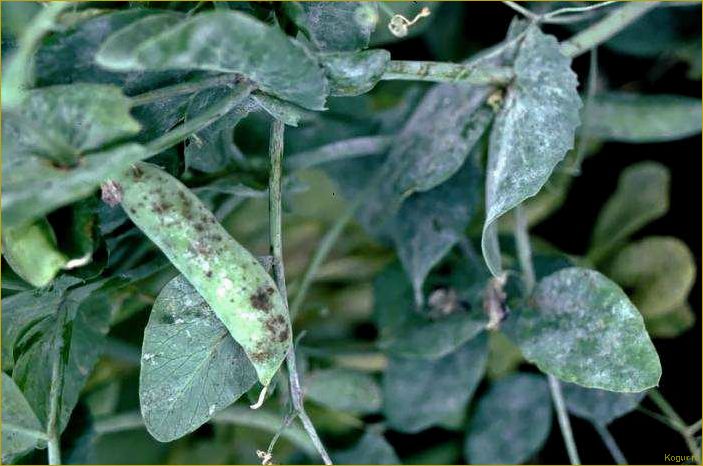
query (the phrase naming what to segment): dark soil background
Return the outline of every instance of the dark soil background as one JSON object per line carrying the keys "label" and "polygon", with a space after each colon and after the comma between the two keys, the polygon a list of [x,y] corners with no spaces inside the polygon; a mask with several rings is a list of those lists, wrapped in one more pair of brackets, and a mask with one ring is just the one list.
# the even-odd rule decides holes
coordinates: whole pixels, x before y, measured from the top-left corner
{"label": "dark soil background", "polygon": [[[633,163],[650,160],[665,164],[671,171],[671,207],[668,214],[636,234],[635,239],[651,235],[674,236],[686,242],[696,258],[698,277],[689,299],[697,318],[695,327],[674,340],[658,339],[654,341],[663,364],[663,374],[660,391],[689,425],[701,418],[702,381],[701,364],[701,210],[701,136],[676,141],[653,144],[605,144],[601,151],[584,162],[581,175],[575,179],[564,206],[554,215],[535,228],[533,232],[566,251],[577,254],[585,253],[596,217],[604,203],[614,191],[621,171]],[[598,54],[600,74],[606,76],[609,89],[626,88],[646,93],[667,93],[701,97],[701,82],[686,78],[687,67],[682,64],[669,66],[656,59],[641,59],[614,53],[600,46]],[[663,464],[665,454],[684,455],[689,453],[679,434],[643,413],[634,412],[612,423],[610,429],[631,464]],[[514,13],[499,2],[468,2],[440,6],[463,18],[462,42],[484,46],[500,42]],[[612,459],[597,434],[587,422],[572,417],[572,423],[582,461],[586,464],[612,464]],[[434,60],[441,59],[461,59],[471,54],[460,50],[444,52],[449,54],[456,53],[455,57],[438,57],[426,40],[417,38],[388,47],[394,59]],[[535,460],[540,463],[569,464],[558,426],[555,419],[551,436],[541,454]],[[422,448],[423,438],[429,441],[437,436],[447,436],[447,431],[436,429],[417,436],[388,435],[399,453],[417,451]],[[574,67],[582,84],[586,81],[589,59],[586,53],[575,60]],[[688,10],[694,12],[691,25],[700,37],[701,10]],[[553,26],[549,31],[562,39],[569,36],[568,31]],[[643,406],[652,409],[651,402],[645,400]]]}

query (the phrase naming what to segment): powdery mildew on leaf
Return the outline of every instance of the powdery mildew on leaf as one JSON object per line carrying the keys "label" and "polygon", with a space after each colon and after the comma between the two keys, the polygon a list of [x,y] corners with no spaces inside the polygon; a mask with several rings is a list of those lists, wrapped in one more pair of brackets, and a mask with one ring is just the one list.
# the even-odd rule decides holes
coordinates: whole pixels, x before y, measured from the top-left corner
{"label": "powdery mildew on leaf", "polygon": [[207,421],[217,412],[233,403],[256,383],[257,377],[254,368],[241,347],[234,340],[227,329],[191,284],[181,275],[169,282],[161,291],[154,304],[150,318],[145,330],[142,352],[139,390],[141,410],[147,429],[157,439],[165,442],[174,440],[196,429]]}
{"label": "powdery mildew on leaf", "polygon": [[518,343],[526,359],[536,364],[542,371],[553,375],[565,381],[588,387],[620,392],[639,392],[657,385],[661,374],[661,367],[657,353],[645,329],[642,317],[624,293],[615,283],[596,271],[572,267],[558,271],[540,281],[527,307],[516,312],[505,324],[506,332]]}
{"label": "powdery mildew on leaf", "polygon": [[363,94],[374,88],[381,78],[390,59],[389,51],[378,49],[359,52],[339,52],[320,55],[320,60],[325,69],[330,87],[330,96],[355,96]]}
{"label": "powdery mildew on leaf", "polygon": [[[97,55],[97,62],[108,69],[119,71],[202,70],[229,73],[240,73],[254,82],[264,91],[309,109],[323,110],[327,94],[327,84],[323,71],[314,56],[299,43],[285,35],[280,29],[270,26],[244,13],[232,11],[217,11],[199,14],[148,38],[132,49],[127,58],[124,53],[113,53],[113,48],[121,49],[119,31],[108,39]],[[119,60],[112,60],[113,55],[119,56]]]}
{"label": "powdery mildew on leaf", "polygon": [[9,463],[16,455],[20,455],[38,446],[38,439],[21,431],[30,430],[42,432],[43,428],[34,412],[19,388],[10,376],[3,372],[2,377],[2,463]]}
{"label": "powdery mildew on leaf", "polygon": [[575,415],[588,420],[594,423],[605,426],[620,417],[634,410],[645,396],[647,392],[631,393],[620,393],[603,390],[587,388],[572,384],[563,384],[562,389],[566,404],[568,410]]}
{"label": "powdery mildew on leaf", "polygon": [[368,46],[370,36],[375,25],[372,21],[365,21],[364,8],[371,8],[373,12],[377,12],[377,6],[371,2],[309,2],[305,1],[292,4],[286,7],[296,23],[306,34],[310,40],[319,50],[328,52],[337,51],[353,51],[362,49]]}
{"label": "powdery mildew on leaf", "polygon": [[130,219],[154,242],[203,297],[247,354],[254,366],[262,384],[267,385],[280,366],[291,344],[291,332],[288,312],[273,280],[252,254],[232,238],[200,200],[178,180],[153,165],[139,162],[133,169],[127,170],[119,180],[124,190],[122,205]]}
{"label": "powdery mildew on leaf", "polygon": [[490,135],[488,164],[486,179],[486,218],[483,231],[482,244],[483,255],[489,268],[495,276],[501,273],[500,254],[495,223],[499,218],[526,199],[535,195],[547,181],[557,163],[563,159],[567,151],[573,147],[575,130],[579,123],[579,110],[582,103],[577,91],[577,77],[570,67],[570,59],[561,54],[556,38],[544,34],[535,27],[531,27],[524,38],[514,64],[516,80],[509,88],[501,109],[496,118]]}
{"label": "powdery mildew on leaf", "polygon": [[493,384],[483,397],[479,399],[474,413],[469,422],[465,444],[466,457],[473,464],[521,464],[538,452],[548,436],[551,429],[552,409],[547,383],[544,377],[532,374],[519,373],[502,378]]}
{"label": "powdery mildew on leaf", "polygon": [[415,433],[442,422],[465,408],[484,374],[487,356],[487,335],[480,334],[453,353],[433,361],[392,357],[383,376],[383,392],[384,400],[383,409],[390,427],[400,432]]}

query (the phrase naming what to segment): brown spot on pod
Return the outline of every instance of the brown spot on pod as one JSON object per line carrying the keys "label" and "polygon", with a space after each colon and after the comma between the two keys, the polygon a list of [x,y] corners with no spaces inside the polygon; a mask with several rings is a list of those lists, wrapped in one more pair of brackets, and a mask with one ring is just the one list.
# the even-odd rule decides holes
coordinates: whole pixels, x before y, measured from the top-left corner
{"label": "brown spot on pod", "polygon": [[273,306],[271,302],[270,297],[271,293],[267,290],[271,289],[271,287],[261,286],[250,297],[250,301],[253,307],[259,310],[265,311],[269,311]]}

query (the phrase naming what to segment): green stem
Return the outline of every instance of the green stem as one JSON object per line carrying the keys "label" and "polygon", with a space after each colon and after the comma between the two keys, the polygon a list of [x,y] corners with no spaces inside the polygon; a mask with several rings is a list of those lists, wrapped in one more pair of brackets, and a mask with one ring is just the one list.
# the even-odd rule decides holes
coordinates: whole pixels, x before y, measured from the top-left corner
{"label": "green stem", "polygon": [[46,433],[36,430],[17,425],[3,420],[2,425],[2,430],[5,432],[11,432],[23,435],[24,436],[29,436],[34,438],[40,440],[48,441],[48,437]]}
{"label": "green stem", "polygon": [[609,431],[605,425],[597,424],[593,423],[594,427],[603,441],[606,447],[617,464],[622,465],[627,465],[628,463],[624,455],[618,445],[615,439]]}
{"label": "green stem", "polygon": [[[515,228],[514,232],[517,251],[521,269],[523,273],[523,279],[527,296],[531,295],[536,283],[534,268],[532,261],[532,255],[527,226],[526,219],[522,206],[518,206],[515,210]],[[580,464],[580,460],[562,393],[560,383],[553,375],[547,374],[550,390],[563,438],[571,464],[575,465]]]}
{"label": "green stem", "polygon": [[146,146],[148,155],[156,155],[186,139],[190,135],[208,126],[226,114],[247,99],[254,87],[253,85],[248,85],[243,88],[232,92],[222,99],[208,107],[200,114],[159,137],[151,141]]}
{"label": "green stem", "polygon": [[[287,306],[287,297],[283,256],[282,239],[282,188],[281,184],[284,135],[284,122],[275,119],[272,125],[269,150],[271,165],[270,169],[269,186],[270,249],[273,260],[274,276],[278,287]],[[333,464],[313,424],[305,410],[303,400],[303,395],[296,364],[295,346],[291,345],[286,358],[288,368],[291,399],[295,414],[299,417],[309,437],[325,464]]]}
{"label": "green stem", "polygon": [[635,21],[651,10],[657,7],[660,2],[654,2],[632,2],[624,5],[611,13],[603,19],[573,36],[569,40],[562,42],[561,47],[562,53],[567,56],[572,58],[578,56],[611,38]]}
{"label": "green stem", "polygon": [[687,425],[663,396],[657,389],[652,389],[647,393],[649,398],[650,398],[666,417],[674,430],[678,431],[683,438],[689,450],[694,457],[697,463],[701,463],[700,454],[696,442]]}
{"label": "green stem", "polygon": [[514,74],[510,67],[488,66],[476,66],[461,64],[442,62],[417,61],[392,60],[388,64],[381,80],[405,80],[439,82],[458,83],[481,85],[506,85],[513,79]]}
{"label": "green stem", "polygon": [[51,466],[61,464],[60,437],[59,417],[60,413],[60,400],[63,386],[64,366],[62,359],[64,343],[63,336],[63,331],[67,317],[68,311],[62,307],[66,304],[63,302],[58,311],[58,317],[56,325],[54,329],[54,339],[55,341],[53,353],[51,381],[49,391],[49,405],[46,432],[47,438],[48,462]]}
{"label": "green stem", "polygon": [[141,106],[180,95],[194,93],[204,89],[233,83],[242,78],[235,74],[226,74],[190,82],[181,83],[166,87],[160,88],[137,95],[130,98],[132,106]]}

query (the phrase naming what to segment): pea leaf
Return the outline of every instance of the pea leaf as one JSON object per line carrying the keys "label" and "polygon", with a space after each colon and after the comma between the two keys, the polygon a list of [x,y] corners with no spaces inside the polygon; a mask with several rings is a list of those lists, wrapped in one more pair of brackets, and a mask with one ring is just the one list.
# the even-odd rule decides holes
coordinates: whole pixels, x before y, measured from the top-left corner
{"label": "pea leaf", "polygon": [[[150,37],[136,46],[131,46],[129,51],[123,51],[123,36],[132,31],[119,31],[109,37],[98,52],[96,59],[98,64],[112,71],[129,71],[200,70],[242,74],[256,83],[263,91],[313,110],[323,110],[327,91],[326,80],[314,57],[298,43],[288,37],[278,28],[267,25],[244,13],[232,11],[215,11],[196,15],[164,31]],[[195,38],[218,37],[217,44],[207,40],[195,41]]]}
{"label": "pea leaf", "polygon": [[590,270],[573,267],[559,270],[541,280],[530,300],[531,305],[515,313],[504,325],[506,331],[518,344],[527,360],[536,364],[542,371],[553,375],[565,381],[588,387],[620,392],[638,392],[657,385],[661,374],[661,367],[657,353],[646,332],[641,315],[618,286],[600,273]]}
{"label": "pea leaf", "polygon": [[39,445],[40,439],[28,432],[43,433],[43,429],[37,417],[18,386],[10,376],[2,372],[2,400],[3,404],[2,411],[2,456],[3,464],[12,461],[13,457],[28,452]]}
{"label": "pea leaf", "polygon": [[140,124],[129,114],[130,102],[117,87],[89,84],[77,84],[67,86],[52,86],[28,92],[18,112],[11,114],[12,121],[3,125],[3,132],[9,131],[7,141],[11,141],[11,145],[7,148],[14,152],[13,157],[40,156],[60,165],[69,166],[77,163],[83,154],[94,151],[140,132]]}
{"label": "pea leaf", "polygon": [[13,228],[5,228],[2,232],[2,252],[3,256],[13,270],[22,278],[35,287],[42,287],[48,285],[67,262],[67,258],[58,250],[54,233],[47,219],[43,218],[30,224]]}
{"label": "pea leaf", "polygon": [[538,452],[546,440],[551,429],[552,410],[550,397],[546,381],[541,376],[522,373],[505,377],[492,384],[487,393],[479,399],[474,414],[470,420],[465,441],[465,452],[471,464],[523,464],[532,456]]}
{"label": "pea leaf", "polygon": [[696,320],[696,316],[693,312],[691,306],[687,303],[683,303],[661,315],[645,318],[645,324],[651,336],[662,338],[673,338],[692,328]]}
{"label": "pea leaf", "polygon": [[154,304],[145,332],[142,354],[139,392],[141,409],[147,429],[158,440],[164,442],[171,441],[193,431],[209,420],[215,413],[230,405],[253,386],[257,380],[256,372],[243,350],[234,340],[227,329],[203,299],[182,275],[169,282],[162,290]]}
{"label": "pea leaf", "polygon": [[[7,324],[8,332],[3,334],[4,356],[10,354],[14,364],[12,376],[24,394],[42,424],[46,423],[49,411],[50,390],[53,384],[58,384],[60,407],[58,418],[59,431],[63,431],[78,400],[79,394],[102,350],[103,337],[108,331],[112,308],[104,293],[122,281],[117,278],[102,280],[78,287],[69,288],[78,283],[78,279],[63,276],[54,282],[53,289],[19,293],[3,301],[3,333]],[[52,377],[52,365],[56,357],[60,358],[60,372],[64,375],[57,380]]]}
{"label": "pea leaf", "polygon": [[473,339],[454,352],[439,359],[431,361],[392,357],[383,376],[383,409],[390,427],[400,432],[415,433],[442,422],[448,417],[465,409],[484,373],[487,354],[487,336],[483,334]]}
{"label": "pea leaf", "polygon": [[[135,144],[125,144],[113,148],[89,154],[83,157],[79,165],[72,168],[57,168],[42,157],[22,153],[5,148],[4,154],[2,191],[3,207],[3,218],[7,226],[18,225],[40,217],[54,210],[91,194],[106,180],[116,177],[134,163],[146,157],[147,153],[142,146]],[[13,136],[4,136],[6,141]]]}
{"label": "pea leaf", "polygon": [[368,46],[370,36],[375,26],[377,15],[377,7],[375,3],[354,2],[291,2],[283,4],[284,10],[317,48],[322,51],[353,51],[365,48]]}
{"label": "pea leaf", "polygon": [[492,117],[492,110],[484,103],[490,92],[488,87],[464,86],[446,84],[435,87],[427,93],[396,138],[383,167],[384,183],[380,186],[376,201],[367,207],[368,224],[382,225],[396,215],[403,201],[414,193],[427,191],[445,182],[459,170],[485,131]]}
{"label": "pea leaf", "polygon": [[366,373],[340,368],[318,370],[306,376],[304,381],[306,398],[333,409],[361,414],[368,414],[376,412],[381,409],[381,390],[373,377]]}
{"label": "pea leaf", "polygon": [[486,182],[486,215],[482,237],[482,251],[488,267],[495,276],[501,273],[500,254],[495,223],[501,216],[525,200],[537,194],[548,179],[557,163],[561,161],[573,145],[575,130],[579,123],[579,110],[581,103],[577,90],[577,79],[570,67],[570,60],[561,54],[558,42],[553,36],[545,35],[533,26],[527,32],[520,47],[514,64],[515,82],[508,88],[506,97],[490,133],[488,164]]}
{"label": "pea leaf", "polygon": [[612,92],[596,95],[588,108],[588,130],[590,136],[610,141],[641,143],[664,142],[693,136],[701,132],[701,99],[674,95],[643,95]]}
{"label": "pea leaf", "polygon": [[460,170],[446,182],[428,191],[412,195],[403,204],[393,222],[391,233],[399,258],[409,277],[413,287],[416,304],[420,305],[423,301],[422,288],[426,278],[430,272],[464,236],[464,232],[479,207],[481,176],[476,157],[471,156]]}
{"label": "pea leaf", "polygon": [[617,189],[602,209],[595,224],[588,256],[594,262],[601,260],[633,233],[650,222],[664,215],[669,210],[669,199],[670,177],[668,169],[659,163],[651,162],[643,162],[629,166],[623,171],[619,179]]}
{"label": "pea leaf", "polygon": [[337,452],[332,455],[333,459],[336,464],[400,464],[400,461],[395,451],[382,435],[367,430],[356,444],[349,449]]}
{"label": "pea leaf", "polygon": [[359,52],[340,52],[324,54],[319,57],[325,69],[330,87],[330,96],[355,96],[363,94],[374,88],[381,78],[390,59],[390,53],[384,50],[370,50]]}
{"label": "pea leaf", "polygon": [[607,269],[608,276],[624,287],[633,289],[631,299],[645,318],[663,315],[685,302],[695,282],[696,271],[694,257],[684,242],[672,237],[649,237],[631,244],[618,253]]}
{"label": "pea leaf", "polygon": [[253,95],[254,102],[255,100],[261,108],[274,118],[283,122],[287,125],[295,127],[298,126],[299,121],[305,117],[306,111],[294,105],[263,93],[257,93]]}
{"label": "pea leaf", "polygon": [[572,384],[563,384],[562,389],[567,408],[570,412],[577,416],[590,421],[596,424],[605,426],[620,417],[636,409],[639,404],[646,394],[645,392],[633,393],[619,393],[596,389],[587,388]]}

